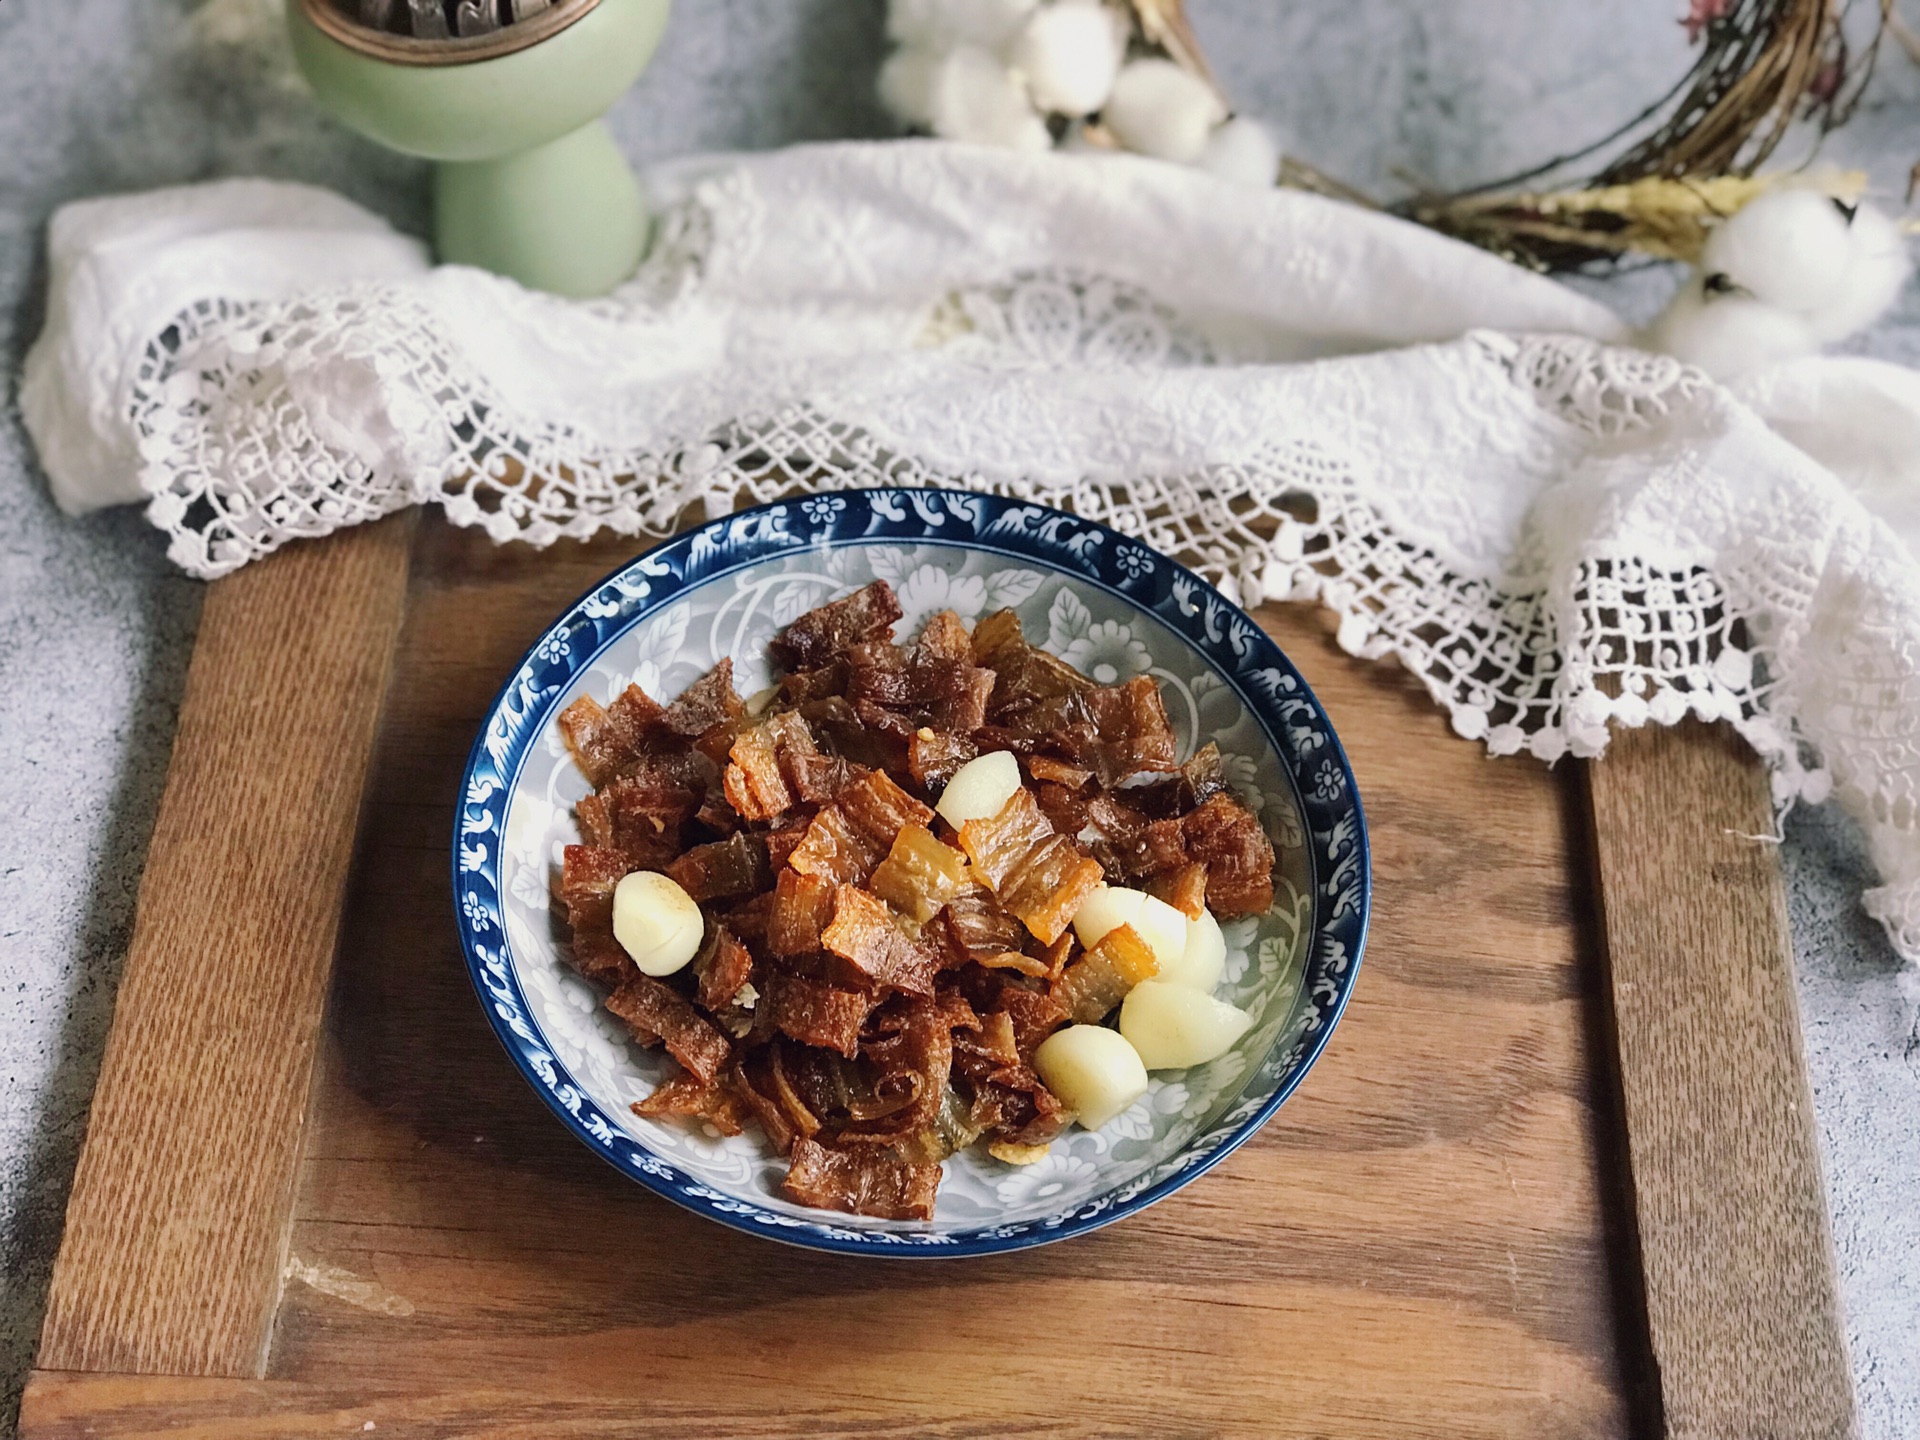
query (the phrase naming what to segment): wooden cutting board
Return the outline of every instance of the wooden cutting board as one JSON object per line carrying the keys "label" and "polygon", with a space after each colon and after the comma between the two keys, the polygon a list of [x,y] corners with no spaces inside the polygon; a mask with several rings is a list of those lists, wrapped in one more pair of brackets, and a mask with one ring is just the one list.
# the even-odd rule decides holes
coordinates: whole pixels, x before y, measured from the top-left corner
{"label": "wooden cutting board", "polygon": [[284,552],[212,587],[22,1424],[22,1436],[907,1436],[1847,1436],[1855,1423],[1791,979],[1791,951],[1763,775],[1729,736],[1700,727],[1629,735],[1593,766],[1487,760],[1401,671],[1345,657],[1313,611],[1268,606],[1259,617],[1317,689],[1349,751],[1372,826],[1376,892],[1372,937],[1353,1003],[1318,1068],[1261,1134],[1217,1170],[1138,1218],[1064,1245],[984,1260],[900,1263],[805,1253],[704,1222],[620,1178],[556,1125],[490,1036],[448,922],[450,821],[466,750],[501,678],[558,610],[638,547],[617,541],[533,553],[407,516]]}

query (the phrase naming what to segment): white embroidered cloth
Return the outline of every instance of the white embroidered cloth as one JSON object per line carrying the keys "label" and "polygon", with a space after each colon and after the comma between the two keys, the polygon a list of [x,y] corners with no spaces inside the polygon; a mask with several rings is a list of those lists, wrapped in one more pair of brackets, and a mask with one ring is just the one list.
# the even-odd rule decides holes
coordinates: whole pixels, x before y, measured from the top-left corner
{"label": "white embroidered cloth", "polygon": [[1313,599],[1335,609],[1348,651],[1398,658],[1424,681],[1462,736],[1547,759],[1600,752],[1610,724],[1728,719],[1773,766],[1780,800],[1836,793],[1868,829],[1883,882],[1865,898],[1904,956],[1920,959],[1920,567],[1920,375],[1865,360],[1798,360],[1729,390],[1669,361],[1627,348],[1616,316],[1565,288],[1411,225],[1297,192],[1248,190],[1146,159],[1018,154],[920,141],[682,162],[649,177],[664,219],[643,272],[606,301],[562,302],[473,270],[431,267],[420,247],[335,195],[289,184],[236,181],[73,205],[53,221],[48,326],[28,360],[20,402],[60,504],[72,512],[144,498],[177,563],[212,578],[285,544],[422,502],[504,540],[666,532],[694,506],[715,514],[804,485],[936,484],[1023,494],[1109,523],[1185,560],[1241,600]]}

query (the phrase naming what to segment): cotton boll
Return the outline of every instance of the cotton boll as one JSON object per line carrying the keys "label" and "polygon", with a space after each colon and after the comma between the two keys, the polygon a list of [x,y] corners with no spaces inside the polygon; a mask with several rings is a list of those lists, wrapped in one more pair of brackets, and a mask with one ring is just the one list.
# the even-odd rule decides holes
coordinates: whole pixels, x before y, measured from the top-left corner
{"label": "cotton boll", "polygon": [[952,43],[951,28],[947,18],[951,0],[889,0],[887,16],[887,36],[897,44],[942,50]]}
{"label": "cotton boll", "polygon": [[1735,294],[1707,294],[1697,279],[1681,291],[1647,332],[1647,347],[1667,353],[1726,382],[1780,361],[1812,354],[1818,345],[1804,318],[1746,296]]}
{"label": "cotton boll", "polygon": [[931,125],[936,134],[945,138],[1030,151],[1050,149],[1052,141],[1045,124],[1034,110],[1020,81],[994,55],[976,46],[960,46],[942,58],[935,71],[930,99]]}
{"label": "cotton boll", "polygon": [[1192,162],[1201,155],[1215,126],[1225,118],[1219,99],[1205,82],[1171,61],[1157,58],[1132,61],[1121,69],[1103,113],[1103,121],[1125,147],[1139,153],[1182,163]]}
{"label": "cotton boll", "polygon": [[1840,291],[1854,254],[1846,216],[1827,195],[1807,189],[1783,189],[1764,193],[1723,222],[1708,236],[1701,262],[1705,273],[1725,275],[1731,283],[1763,303],[1790,311],[1808,313],[1831,303]]}
{"label": "cotton boll", "polygon": [[1227,180],[1254,188],[1271,188],[1277,181],[1281,157],[1279,148],[1266,127],[1251,118],[1242,116],[1230,119],[1216,128],[1208,138],[1196,163],[1199,167]]}
{"label": "cotton boll", "polygon": [[1119,14],[1103,5],[1083,4],[1055,4],[1039,9],[1028,18],[1009,52],[1012,65],[1025,76],[1033,102],[1042,110],[1078,119],[1099,110],[1113,90],[1124,50],[1124,37],[1118,25]]}
{"label": "cotton boll", "polygon": [[881,101],[891,113],[908,125],[931,128],[933,124],[933,98],[937,74],[943,57],[936,51],[917,45],[908,45],[895,50],[882,65],[878,78],[878,91]]}
{"label": "cotton boll", "polygon": [[1842,340],[1872,325],[1893,305],[1909,278],[1911,266],[1905,237],[1891,218],[1873,207],[1861,205],[1854,214],[1849,228],[1852,259],[1839,292],[1807,318],[1815,340],[1826,343]]}
{"label": "cotton boll", "polygon": [[1038,8],[1038,0],[947,0],[947,8],[951,19],[953,38],[956,43],[977,45],[999,53],[1013,43]]}
{"label": "cotton boll", "polygon": [[1009,43],[1038,4],[1038,0],[889,0],[887,34],[897,44],[941,51],[960,45],[976,45],[995,51]]}

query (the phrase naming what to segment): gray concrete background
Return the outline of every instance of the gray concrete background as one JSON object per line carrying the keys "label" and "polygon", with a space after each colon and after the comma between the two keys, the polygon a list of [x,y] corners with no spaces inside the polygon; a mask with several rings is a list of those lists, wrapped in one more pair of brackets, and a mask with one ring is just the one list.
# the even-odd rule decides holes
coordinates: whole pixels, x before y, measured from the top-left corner
{"label": "gray concrete background", "polygon": [[[0,841],[0,1429],[8,1429],[28,1363],[170,745],[202,591],[165,564],[159,535],[132,511],[69,522],[52,509],[11,402],[0,415],[0,760],[8,821]],[[1271,118],[1297,153],[1355,182],[1386,191],[1407,177],[1444,186],[1489,177],[1593,137],[1647,101],[1686,65],[1676,0],[1615,0],[1581,7],[1459,0],[1190,0],[1196,22],[1229,88],[1249,111]],[[417,170],[321,122],[254,35],[255,0],[8,0],[0,5],[0,369],[11,375],[41,321],[44,220],[65,199],[238,172],[330,184],[417,232],[426,218]],[[1793,816],[1785,848],[1808,1044],[1868,1440],[1920,1435],[1920,990],[1856,906],[1869,866],[1845,818],[1824,809]],[[613,116],[620,139],[637,158],[885,132],[870,89],[880,53],[880,0],[686,0],[647,79]],[[1920,147],[1920,75],[1893,51],[1868,106],[1826,155],[1871,167],[1881,193],[1896,202]],[[1900,311],[1857,349],[1920,362],[1920,287],[1912,287]],[[1644,312],[1670,282],[1653,273],[1602,288],[1621,307]]]}

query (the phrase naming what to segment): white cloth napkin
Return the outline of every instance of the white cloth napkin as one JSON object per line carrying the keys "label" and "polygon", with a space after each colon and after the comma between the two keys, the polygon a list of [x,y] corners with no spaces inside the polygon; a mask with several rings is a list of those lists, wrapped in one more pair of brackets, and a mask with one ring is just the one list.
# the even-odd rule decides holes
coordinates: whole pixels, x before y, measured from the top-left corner
{"label": "white cloth napkin", "polygon": [[1773,766],[1780,799],[1837,793],[1868,828],[1884,882],[1866,898],[1904,956],[1920,959],[1920,521],[1920,375],[1875,362],[1819,358],[1777,367],[1731,391],[1665,359],[1627,348],[1616,316],[1561,286],[1397,220],[1296,192],[1251,190],[1135,157],[1030,155],[925,142],[888,142],[681,162],[649,177],[664,219],[641,275],[609,300],[567,303],[470,269],[431,267],[420,247],[335,195],[245,180],[71,206],[54,220],[48,326],[29,357],[20,400],[60,504],[72,512],[143,498],[181,566],[211,578],[286,543],[426,501],[502,540],[665,531],[695,502],[714,514],[796,485],[949,484],[1023,494],[1114,524],[1183,557],[1238,598],[1315,598],[1339,612],[1341,643],[1356,654],[1398,657],[1423,679],[1462,735],[1546,759],[1601,750],[1609,723],[1671,723],[1687,713],[1730,721]]}

